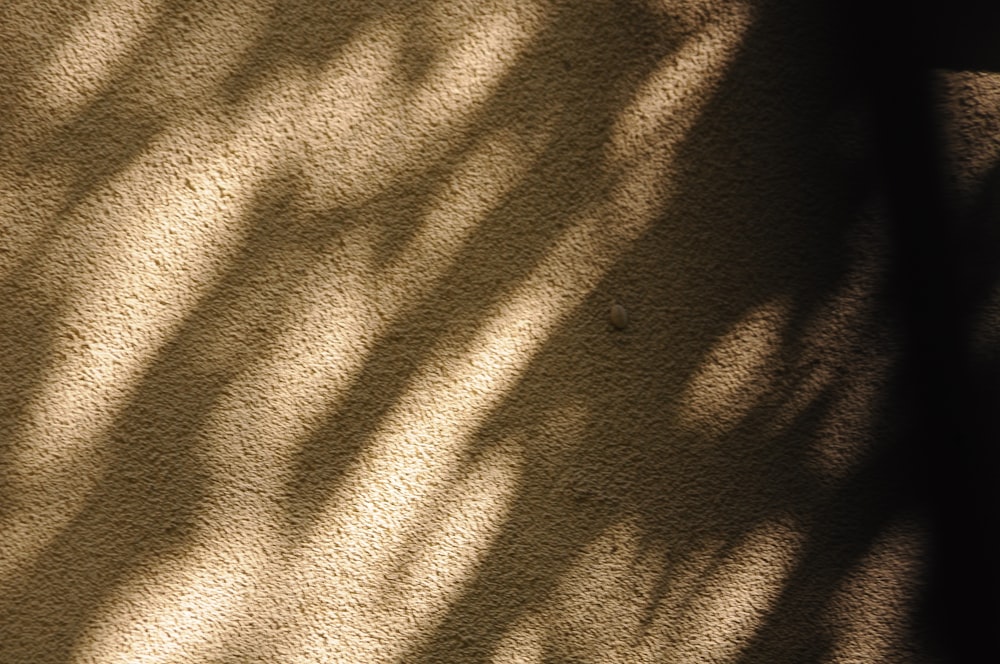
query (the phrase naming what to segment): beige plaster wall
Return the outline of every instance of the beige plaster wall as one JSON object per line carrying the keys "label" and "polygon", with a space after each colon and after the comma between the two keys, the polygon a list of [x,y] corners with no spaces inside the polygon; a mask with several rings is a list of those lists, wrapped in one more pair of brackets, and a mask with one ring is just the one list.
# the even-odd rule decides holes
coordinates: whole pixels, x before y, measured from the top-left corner
{"label": "beige plaster wall", "polygon": [[997,263],[993,260],[1000,245],[997,223],[1000,218],[1000,72],[939,70],[935,75],[941,106],[940,110],[944,132],[948,174],[951,187],[960,211],[984,229],[986,242],[977,248],[976,263],[988,268],[985,274],[976,274],[976,286],[988,288],[989,294],[977,294],[984,302],[973,318],[973,353],[977,361],[997,367],[1000,362],[1000,284],[996,279]]}
{"label": "beige plaster wall", "polygon": [[[823,16],[783,3],[743,1],[338,1],[37,0],[0,6],[0,663],[265,662],[870,662],[920,659],[909,625],[925,558],[920,525],[892,512],[875,463],[890,434],[880,415],[897,348],[879,301],[886,265],[886,228],[877,189],[862,166],[871,156],[865,114],[844,97]],[[608,322],[612,302],[629,312],[624,330]]]}

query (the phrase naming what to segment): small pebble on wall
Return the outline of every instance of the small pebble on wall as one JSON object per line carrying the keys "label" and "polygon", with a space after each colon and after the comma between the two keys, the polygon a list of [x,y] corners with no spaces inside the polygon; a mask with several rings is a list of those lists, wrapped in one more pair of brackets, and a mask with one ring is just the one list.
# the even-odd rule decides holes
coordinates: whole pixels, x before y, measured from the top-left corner
{"label": "small pebble on wall", "polygon": [[625,308],[621,304],[615,303],[611,305],[609,316],[611,324],[617,329],[621,330],[628,326],[629,320],[628,314]]}

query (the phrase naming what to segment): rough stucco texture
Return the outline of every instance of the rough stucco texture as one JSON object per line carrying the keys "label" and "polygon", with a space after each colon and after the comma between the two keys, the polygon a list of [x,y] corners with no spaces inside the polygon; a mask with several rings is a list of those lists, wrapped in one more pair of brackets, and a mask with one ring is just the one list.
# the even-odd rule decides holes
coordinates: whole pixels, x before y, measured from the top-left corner
{"label": "rough stucco texture", "polygon": [[945,129],[947,165],[954,196],[964,217],[982,224],[985,230],[975,252],[981,266],[976,264],[976,286],[989,293],[976,293],[984,301],[975,309],[971,333],[973,338],[973,361],[994,383],[1000,375],[1000,283],[996,258],[1000,245],[1000,159],[1000,71],[951,71],[941,70],[936,77]]}
{"label": "rough stucco texture", "polygon": [[[0,663],[270,662],[912,662],[917,656],[909,615],[919,591],[925,538],[919,525],[886,510],[869,462],[878,455],[884,389],[897,348],[877,301],[887,257],[881,206],[860,165],[869,157],[864,113],[841,97],[820,20],[778,3],[704,0],[559,2],[542,0],[441,1],[51,0],[0,4]],[[608,319],[614,302],[628,313],[623,329]]]}

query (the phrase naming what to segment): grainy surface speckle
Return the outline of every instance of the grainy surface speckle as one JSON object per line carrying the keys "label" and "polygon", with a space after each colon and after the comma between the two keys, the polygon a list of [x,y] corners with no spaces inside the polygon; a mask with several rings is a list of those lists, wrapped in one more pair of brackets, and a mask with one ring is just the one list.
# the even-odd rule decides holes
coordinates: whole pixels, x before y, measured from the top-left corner
{"label": "grainy surface speckle", "polygon": [[[4,664],[327,662],[902,662],[922,655],[909,627],[926,549],[920,525],[882,508],[885,489],[872,465],[892,429],[882,416],[898,345],[880,301],[888,255],[884,211],[875,192],[852,175],[870,137],[845,101],[825,18],[779,2],[700,0],[283,1],[41,0],[0,4],[0,657]],[[958,155],[997,123],[992,110],[956,116]],[[964,192],[995,163],[998,151],[986,145],[962,172]],[[996,82],[957,78],[957,97],[976,87]],[[997,339],[984,317],[983,349]]]}

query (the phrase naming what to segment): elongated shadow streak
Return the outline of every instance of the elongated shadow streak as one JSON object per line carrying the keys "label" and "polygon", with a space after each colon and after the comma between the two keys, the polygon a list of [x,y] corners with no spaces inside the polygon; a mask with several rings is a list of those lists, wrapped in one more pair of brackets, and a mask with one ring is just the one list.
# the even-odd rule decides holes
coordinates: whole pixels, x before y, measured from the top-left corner
{"label": "elongated shadow streak", "polygon": [[0,626],[4,632],[3,654],[12,661],[70,661],[85,631],[96,626],[101,611],[109,608],[126,586],[141,587],[143,573],[154,570],[159,561],[182,555],[198,533],[203,502],[213,489],[213,480],[206,472],[203,426],[235,377],[252,364],[281,325],[287,291],[259,281],[258,268],[288,248],[288,240],[275,225],[295,188],[285,177],[264,184],[246,223],[252,229],[234,259],[153,359],[114,423],[93,446],[106,468],[78,512],[33,561],[10,581],[0,602]]}
{"label": "elongated shadow streak", "polygon": [[[556,332],[503,405],[477,433],[480,446],[509,436],[524,440],[525,470],[508,518],[466,588],[432,633],[407,656],[407,661],[480,661],[492,655],[506,634],[554,600],[579,557],[610,525],[637,518],[645,548],[666,550],[675,562],[718,541],[722,556],[761,524],[793,517],[808,525],[826,512],[850,520],[856,505],[848,496],[856,482],[832,493],[816,479],[809,460],[836,391],[846,388],[833,378],[783,432],[775,433],[770,425],[794,399],[797,385],[809,375],[806,339],[799,338],[844,284],[852,251],[847,241],[866,182],[824,179],[832,173],[824,122],[843,88],[825,85],[840,78],[823,47],[823,16],[802,23],[795,11],[762,10],[724,80],[675,155],[677,195],[657,222]],[[750,311],[781,300],[789,302],[776,361],[791,368],[723,438],[710,440],[692,434],[679,418],[685,389],[716,343]],[[852,539],[842,547],[819,553],[827,539],[806,545],[807,568],[817,563],[838,579],[882,524],[860,521],[835,532]],[[593,318],[615,297],[628,297],[641,306],[630,331],[615,337]],[[531,423],[568,408],[586,413],[581,426],[567,433]],[[809,628],[822,630],[821,608],[826,604],[794,576],[795,602],[810,602]],[[849,360],[864,332],[820,358],[832,367]],[[796,30],[799,60],[791,67],[773,47]],[[553,633],[540,646],[552,661],[574,661]],[[863,324],[884,335],[885,322],[875,310]],[[768,648],[788,634],[764,630]],[[669,561],[658,580],[662,593],[672,572]],[[646,620],[659,602],[655,587]],[[797,31],[813,31],[816,40],[804,39]]]}
{"label": "elongated shadow streak", "polygon": [[[331,406],[326,423],[302,446],[287,493],[294,539],[308,530],[316,515],[323,510],[348,465],[404,393],[418,371],[426,366],[444,338],[452,338],[457,346],[471,339],[491,311],[546,255],[559,233],[597,196],[613,187],[621,175],[606,173],[597,156],[606,145],[614,120],[629,96],[666,53],[643,51],[648,43],[638,38],[629,53],[598,50],[598,57],[567,73],[563,55],[553,54],[552,43],[573,42],[596,45],[621,40],[590,32],[623,28],[590,23],[587,11],[566,10],[539,34],[535,48],[529,49],[507,74],[488,103],[476,115],[469,136],[486,139],[497,127],[531,125],[556,117],[547,146],[527,171],[470,235],[430,292],[415,302],[407,303],[375,346],[344,397]],[[598,75],[628,82],[623,90],[594,90],[592,95],[582,94],[579,87]],[[639,10],[635,9],[627,28],[651,41]],[[400,242],[386,243],[386,249],[395,253]]]}

